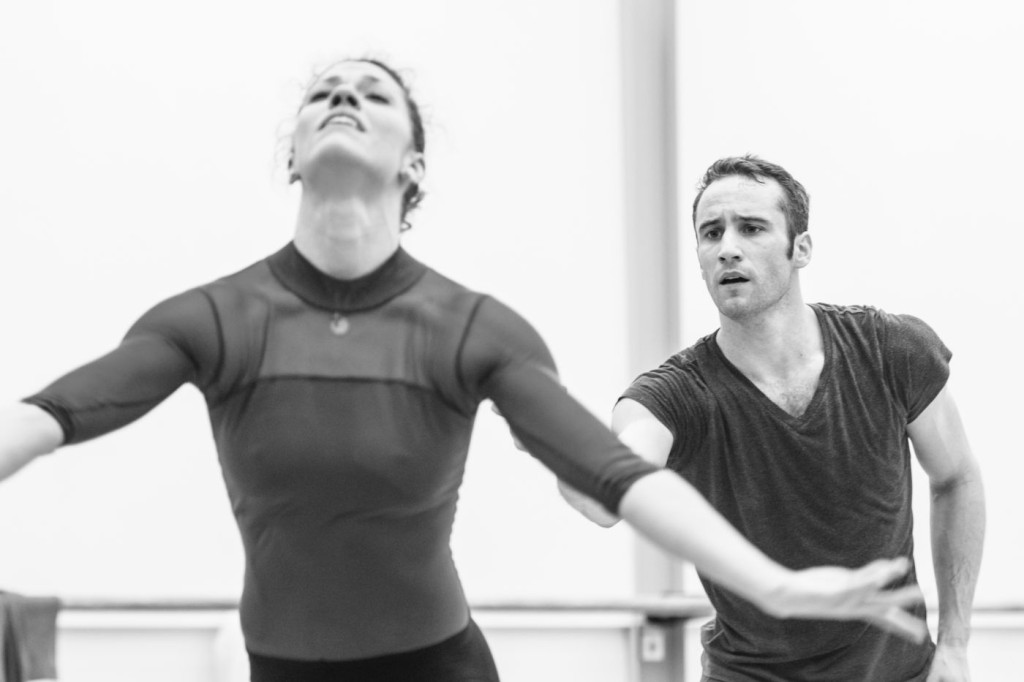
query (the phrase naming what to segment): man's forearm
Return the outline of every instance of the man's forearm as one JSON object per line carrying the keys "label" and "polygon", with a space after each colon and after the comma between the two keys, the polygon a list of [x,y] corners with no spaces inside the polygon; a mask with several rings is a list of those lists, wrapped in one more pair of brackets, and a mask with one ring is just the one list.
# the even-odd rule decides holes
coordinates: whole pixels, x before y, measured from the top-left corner
{"label": "man's forearm", "polygon": [[983,484],[979,473],[976,469],[954,481],[942,486],[933,486],[931,504],[931,529],[933,562],[939,596],[939,616],[938,643],[954,647],[965,647],[970,635],[970,620],[975,588],[982,556],[985,528],[985,508]]}

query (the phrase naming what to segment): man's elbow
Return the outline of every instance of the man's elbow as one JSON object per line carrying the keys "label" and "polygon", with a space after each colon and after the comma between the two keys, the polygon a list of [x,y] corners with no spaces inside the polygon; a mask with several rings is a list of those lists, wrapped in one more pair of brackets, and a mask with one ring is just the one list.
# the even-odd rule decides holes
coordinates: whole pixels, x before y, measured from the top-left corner
{"label": "man's elbow", "polygon": [[963,494],[968,494],[974,496],[984,496],[984,488],[980,469],[973,460],[970,464],[961,468],[953,474],[940,479],[934,478],[930,480],[930,491],[933,499],[946,498]]}

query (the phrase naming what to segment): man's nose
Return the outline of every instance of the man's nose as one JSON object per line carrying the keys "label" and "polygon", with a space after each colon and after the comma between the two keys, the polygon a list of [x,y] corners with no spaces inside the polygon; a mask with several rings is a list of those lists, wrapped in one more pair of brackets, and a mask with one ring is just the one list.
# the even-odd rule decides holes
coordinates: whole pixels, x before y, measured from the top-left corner
{"label": "man's nose", "polygon": [[736,261],[742,258],[742,252],[740,248],[739,242],[733,230],[726,229],[723,233],[719,241],[718,260],[722,262]]}

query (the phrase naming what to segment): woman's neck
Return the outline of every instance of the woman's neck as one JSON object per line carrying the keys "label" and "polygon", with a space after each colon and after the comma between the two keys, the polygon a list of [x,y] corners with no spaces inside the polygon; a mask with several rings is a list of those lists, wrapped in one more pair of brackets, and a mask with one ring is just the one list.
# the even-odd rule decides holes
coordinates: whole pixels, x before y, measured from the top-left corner
{"label": "woman's neck", "polygon": [[399,248],[400,219],[400,205],[391,207],[388,202],[369,201],[359,196],[321,198],[310,192],[304,191],[300,205],[294,240],[296,248],[312,265],[325,274],[338,279],[354,279],[372,272],[387,260]]}

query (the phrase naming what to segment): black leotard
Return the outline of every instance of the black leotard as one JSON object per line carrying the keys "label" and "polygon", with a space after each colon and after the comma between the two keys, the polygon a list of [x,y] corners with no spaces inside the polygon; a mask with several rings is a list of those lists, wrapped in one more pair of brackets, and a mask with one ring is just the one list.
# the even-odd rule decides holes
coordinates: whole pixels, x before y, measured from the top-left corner
{"label": "black leotard", "polygon": [[613,510],[634,480],[656,469],[634,456],[560,386],[547,347],[529,324],[503,304],[445,278],[399,249],[385,264],[365,277],[342,282],[320,273],[291,245],[240,272],[173,297],[145,313],[113,352],[68,374],[26,401],[47,409],[63,426],[67,443],[80,442],[125,425],[150,410],[185,382],[196,384],[206,398],[224,479],[244,544],[246,565],[241,611],[246,644],[255,653],[286,658],[347,660],[409,650],[442,641],[467,627],[468,609],[452,560],[449,540],[475,413],[482,399],[492,399],[530,452],[563,479]]}

